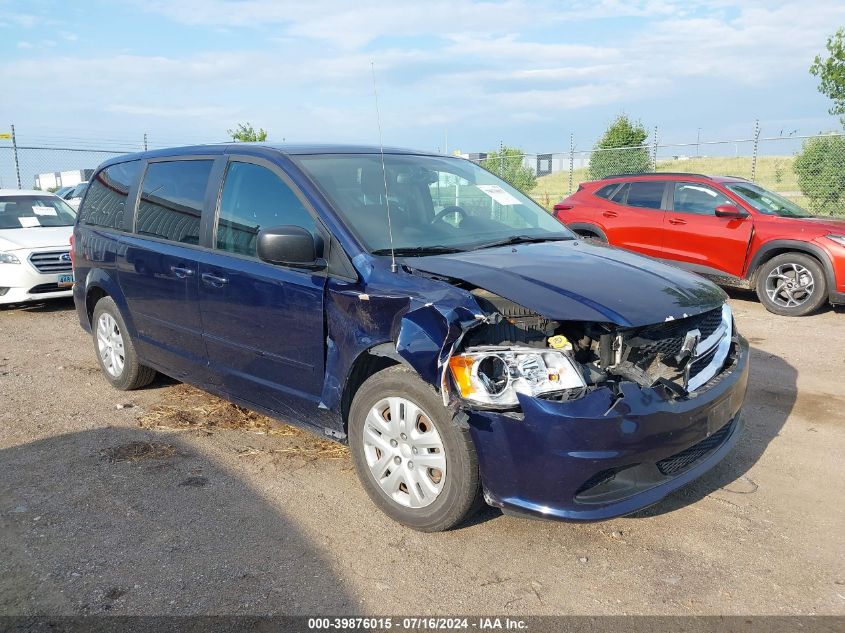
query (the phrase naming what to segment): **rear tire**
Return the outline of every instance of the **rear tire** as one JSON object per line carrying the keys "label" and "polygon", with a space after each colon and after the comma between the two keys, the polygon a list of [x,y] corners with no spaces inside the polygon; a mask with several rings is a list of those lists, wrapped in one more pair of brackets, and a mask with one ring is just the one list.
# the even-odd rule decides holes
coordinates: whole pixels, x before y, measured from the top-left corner
{"label": "rear tire", "polygon": [[777,315],[798,317],[808,315],[819,309],[828,297],[826,278],[822,267],[816,259],[811,256],[800,253],[785,253],[775,257],[761,265],[757,272],[756,292],[759,299],[767,310]]}
{"label": "rear tire", "polygon": [[397,365],[378,372],[365,381],[354,396],[349,413],[348,438],[357,474],[370,499],[388,516],[407,527],[427,532],[448,530],[474,515],[483,504],[477,456],[468,430],[458,428],[436,391],[409,368]]}
{"label": "rear tire", "polygon": [[583,230],[579,230],[575,233],[582,239],[590,242],[599,243],[607,243],[606,239],[599,235],[590,231]]}
{"label": "rear tire", "polygon": [[155,370],[140,363],[132,341],[120,312],[112,298],[107,295],[98,301],[94,309],[92,319],[92,330],[95,352],[103,374],[112,386],[120,390],[134,390],[150,384],[157,374]]}

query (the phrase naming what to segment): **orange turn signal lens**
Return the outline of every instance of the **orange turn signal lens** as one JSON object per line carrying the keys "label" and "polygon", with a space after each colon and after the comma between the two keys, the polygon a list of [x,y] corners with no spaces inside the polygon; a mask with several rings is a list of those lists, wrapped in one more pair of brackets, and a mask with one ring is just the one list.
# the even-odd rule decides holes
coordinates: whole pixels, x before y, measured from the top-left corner
{"label": "orange turn signal lens", "polygon": [[452,356],[449,360],[449,366],[458,388],[461,393],[462,397],[467,397],[474,392],[471,376],[474,359],[462,356]]}

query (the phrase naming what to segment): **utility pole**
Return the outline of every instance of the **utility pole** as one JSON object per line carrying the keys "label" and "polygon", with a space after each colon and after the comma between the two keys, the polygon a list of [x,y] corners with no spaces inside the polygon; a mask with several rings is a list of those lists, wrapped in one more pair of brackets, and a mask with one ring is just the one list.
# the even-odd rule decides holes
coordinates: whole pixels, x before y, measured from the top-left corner
{"label": "utility pole", "polygon": [[656,124],[654,128],[653,139],[653,165],[654,171],[657,171],[657,159],[658,137],[658,128]]}
{"label": "utility pole", "polygon": [[697,131],[697,141],[696,148],[697,146],[696,153],[696,157],[700,156],[700,143],[701,127],[699,127]]}
{"label": "utility pole", "polygon": [[570,133],[570,138],[569,166],[569,189],[568,193],[571,194],[573,189],[573,182],[574,160],[574,133]]}
{"label": "utility pole", "polygon": [[12,123],[11,128],[11,136],[13,151],[14,160],[17,182],[17,187],[19,190],[22,189],[20,173],[19,164],[18,152],[17,148],[15,132],[15,127]]}
{"label": "utility pole", "polygon": [[753,153],[751,171],[751,181],[755,183],[756,175],[756,169],[758,153],[759,139],[760,133],[759,118],[755,122],[755,129],[753,147]]}

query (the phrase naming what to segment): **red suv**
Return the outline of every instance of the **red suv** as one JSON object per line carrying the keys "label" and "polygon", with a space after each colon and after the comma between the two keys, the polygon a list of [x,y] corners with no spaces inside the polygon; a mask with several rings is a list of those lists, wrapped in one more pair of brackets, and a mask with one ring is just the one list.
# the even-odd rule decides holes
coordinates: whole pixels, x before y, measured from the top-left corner
{"label": "red suv", "polygon": [[754,289],[763,305],[773,313],[790,316],[802,316],[817,310],[826,300],[833,304],[845,304],[845,220],[811,215],[792,202],[749,181],[734,177],[715,177],[683,173],[660,173],[617,176],[581,184],[579,190],[553,207],[555,216],[578,234],[661,259],[703,275],[722,285]]}

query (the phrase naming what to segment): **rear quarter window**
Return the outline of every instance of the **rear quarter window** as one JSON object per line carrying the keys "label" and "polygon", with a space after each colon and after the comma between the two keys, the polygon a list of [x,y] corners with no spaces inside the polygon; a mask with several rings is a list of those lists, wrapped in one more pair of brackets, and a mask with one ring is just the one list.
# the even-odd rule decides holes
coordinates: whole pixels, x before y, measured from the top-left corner
{"label": "rear quarter window", "polygon": [[600,188],[596,191],[594,195],[603,199],[610,200],[613,198],[613,194],[621,187],[621,183],[612,183],[612,184],[604,186]]}
{"label": "rear quarter window", "polygon": [[139,173],[141,165],[141,161],[131,161],[113,165],[101,170],[91,182],[86,196],[79,212],[80,222],[88,225],[118,229],[122,230],[129,190]]}

